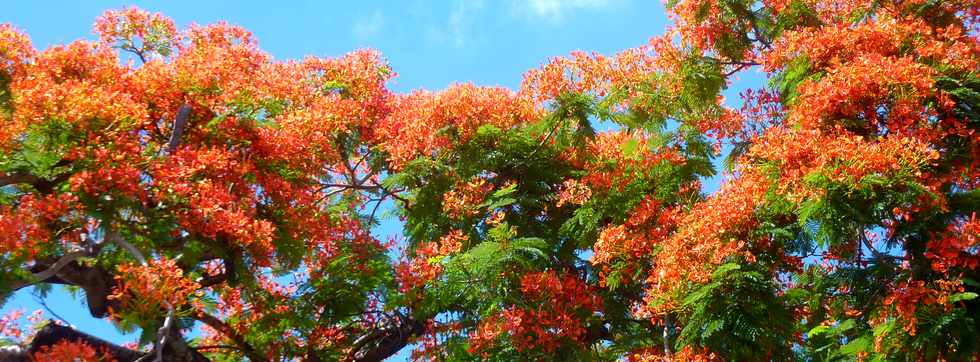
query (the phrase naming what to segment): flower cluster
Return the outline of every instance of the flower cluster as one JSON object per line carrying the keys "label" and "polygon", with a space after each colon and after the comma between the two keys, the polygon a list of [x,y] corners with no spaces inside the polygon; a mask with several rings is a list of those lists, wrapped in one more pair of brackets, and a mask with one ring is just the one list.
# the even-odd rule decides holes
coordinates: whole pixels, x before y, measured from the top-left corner
{"label": "flower cluster", "polygon": [[476,216],[480,211],[478,205],[486,199],[494,188],[493,184],[488,183],[486,179],[480,178],[475,178],[467,182],[461,183],[445,194],[443,204],[443,211],[452,218],[462,218]]}
{"label": "flower cluster", "polygon": [[506,335],[518,350],[538,349],[549,353],[554,351],[565,343],[579,343],[586,338],[588,319],[603,311],[603,302],[593,289],[574,274],[560,274],[550,270],[545,272],[531,273],[522,276],[520,283],[520,290],[528,307],[513,306],[490,318],[484,320],[470,337],[470,352],[479,354],[492,347],[498,338]]}
{"label": "flower cluster", "polygon": [[569,179],[564,181],[562,187],[559,191],[556,206],[561,207],[566,204],[581,205],[588,201],[592,195],[591,189],[586,185],[575,179]]}
{"label": "flower cluster", "polygon": [[106,351],[100,351],[84,342],[63,340],[49,346],[42,346],[32,357],[34,361],[69,362],[113,362],[116,360]]}
{"label": "flower cluster", "polygon": [[111,298],[119,302],[119,307],[113,313],[133,313],[146,319],[152,319],[168,308],[178,308],[193,302],[192,297],[201,286],[186,277],[175,260],[163,258],[148,261],[146,266],[135,264],[122,265],[118,266],[117,286],[113,291]]}

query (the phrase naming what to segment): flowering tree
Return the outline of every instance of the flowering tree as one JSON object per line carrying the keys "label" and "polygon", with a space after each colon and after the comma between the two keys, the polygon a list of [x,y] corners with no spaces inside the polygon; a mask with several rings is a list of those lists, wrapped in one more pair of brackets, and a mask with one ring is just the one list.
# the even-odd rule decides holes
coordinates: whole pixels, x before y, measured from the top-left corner
{"label": "flowering tree", "polygon": [[[311,58],[289,62],[272,62],[246,30],[221,23],[178,32],[169,18],[135,9],[107,12],[95,23],[100,42],[77,42],[36,52],[26,37],[8,26],[0,28],[3,89],[2,166],[2,287],[4,294],[36,283],[65,284],[82,288],[92,316],[110,318],[123,330],[142,330],[141,341],[167,360],[204,360],[218,345],[229,345],[231,353],[260,361],[277,355],[328,359],[346,353],[353,340],[370,332],[392,312],[381,304],[391,280],[385,245],[369,235],[370,220],[360,210],[372,197],[384,199],[394,195],[377,185],[380,156],[366,152],[366,141],[375,139],[374,124],[390,115],[392,96],[384,84],[393,74],[376,53],[365,51],[334,59]],[[204,337],[189,346],[181,331],[197,323],[203,324]]]}
{"label": "flowering tree", "polygon": [[[609,56],[581,53],[554,59],[527,73],[519,90],[458,84],[442,91],[395,94],[385,84],[394,74],[377,52],[360,51],[338,58],[272,62],[247,31],[224,23],[178,31],[167,17],[134,9],[107,12],[95,24],[101,40],[35,50],[25,35],[6,25],[0,31],[0,297],[25,287],[64,284],[82,289],[92,316],[110,318],[123,330],[142,330],[139,349],[119,347],[53,322],[28,336],[17,329],[15,358],[46,360],[79,356],[87,360],[381,360],[414,343],[417,359],[450,360],[968,360],[980,357],[978,182],[980,81],[978,77],[980,1],[686,0],[667,4],[676,25],[648,44]],[[403,242],[382,242],[369,235],[380,208],[389,202],[405,223]],[[727,107],[720,93],[747,70],[762,70],[770,80],[745,91],[741,108]],[[700,181],[719,172],[712,164],[728,148],[722,189],[706,197]],[[201,327],[203,337],[187,340],[185,331]],[[613,125],[612,131],[596,132],[597,121]],[[0,330],[17,328],[2,318]]]}

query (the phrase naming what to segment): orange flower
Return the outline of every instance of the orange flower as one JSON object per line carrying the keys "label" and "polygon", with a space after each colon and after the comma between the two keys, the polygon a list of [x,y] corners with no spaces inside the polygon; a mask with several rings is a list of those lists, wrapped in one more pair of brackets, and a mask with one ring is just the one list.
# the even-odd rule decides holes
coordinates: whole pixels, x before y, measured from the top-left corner
{"label": "orange flower", "polygon": [[118,300],[120,304],[119,310],[112,312],[119,313],[134,313],[145,318],[154,318],[168,308],[177,308],[193,302],[189,298],[201,287],[195,282],[188,279],[177,265],[175,260],[163,258],[149,261],[147,266],[131,264],[117,266],[119,273],[116,278],[118,284],[110,298]]}
{"label": "orange flower", "polygon": [[550,353],[555,351],[563,341],[581,341],[586,332],[585,320],[594,314],[602,311],[603,305],[601,298],[594,294],[594,290],[573,274],[560,275],[551,270],[543,272],[525,274],[521,279],[520,289],[526,303],[534,308],[511,307],[494,316],[484,319],[470,337],[470,353],[479,354],[492,347],[499,337],[507,335],[518,351],[537,349]]}
{"label": "orange flower", "polygon": [[520,98],[511,91],[501,87],[480,87],[470,84],[454,84],[442,92],[436,93],[424,91],[417,91],[394,99],[392,113],[377,124],[376,143],[390,155],[391,166],[395,169],[399,169],[407,162],[419,157],[432,157],[444,150],[452,149],[454,145],[463,144],[473,137],[481,125],[492,125],[501,129],[508,129],[519,124],[525,124],[538,119],[542,114],[526,100]]}
{"label": "orange flower", "polygon": [[486,180],[482,178],[474,178],[468,182],[459,184],[444,195],[443,209],[450,217],[455,218],[471,217],[477,215],[481,210],[476,206],[484,201],[494,187],[492,184],[488,184]]}
{"label": "orange flower", "polygon": [[586,185],[574,179],[568,179],[563,182],[563,185],[558,194],[558,201],[556,206],[561,207],[566,204],[573,204],[580,205],[588,201],[591,197],[592,193],[590,188]]}
{"label": "orange flower", "polygon": [[77,342],[62,340],[53,345],[41,347],[32,357],[32,361],[69,362],[109,362],[116,361],[105,350],[101,353],[91,346],[83,342]]}

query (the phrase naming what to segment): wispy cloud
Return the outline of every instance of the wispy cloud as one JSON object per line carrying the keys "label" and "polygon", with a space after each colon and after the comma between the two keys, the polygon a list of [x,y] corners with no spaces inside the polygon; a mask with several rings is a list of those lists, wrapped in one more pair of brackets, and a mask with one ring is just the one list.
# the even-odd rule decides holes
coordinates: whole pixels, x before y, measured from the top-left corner
{"label": "wispy cloud", "polygon": [[467,42],[475,13],[482,9],[484,5],[483,0],[462,0],[457,3],[455,8],[450,14],[448,20],[448,35],[455,46],[459,47],[463,46]]}
{"label": "wispy cloud", "polygon": [[448,15],[444,25],[431,27],[429,31],[431,39],[439,43],[447,43],[457,48],[465,46],[471,41],[473,24],[479,12],[483,9],[485,4],[484,0],[457,0]]}
{"label": "wispy cloud", "polygon": [[588,9],[596,9],[605,7],[610,4],[611,0],[517,0],[512,3],[517,11],[540,18],[553,21],[561,20],[567,13],[577,10]]}
{"label": "wispy cloud", "polygon": [[380,11],[375,11],[369,16],[357,20],[354,24],[352,30],[352,34],[355,38],[362,39],[371,38],[379,34],[384,27],[386,20],[384,14]]}

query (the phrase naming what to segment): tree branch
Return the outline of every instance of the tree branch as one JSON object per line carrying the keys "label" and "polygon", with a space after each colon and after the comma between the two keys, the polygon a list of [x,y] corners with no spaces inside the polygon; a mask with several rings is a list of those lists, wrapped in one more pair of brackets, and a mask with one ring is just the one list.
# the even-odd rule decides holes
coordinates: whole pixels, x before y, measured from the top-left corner
{"label": "tree branch", "polygon": [[[24,362],[33,361],[33,355],[45,348],[65,341],[79,343],[84,343],[98,351],[106,353],[118,362],[136,362],[149,356],[149,354],[139,351],[129,349],[77,330],[71,327],[60,325],[54,321],[49,321],[49,323],[36,333],[34,337],[28,345],[22,348],[0,352],[0,361],[7,362]],[[172,348],[167,349],[164,354],[166,362],[204,362],[209,361],[204,355],[186,346],[181,339],[180,343],[171,343]]]}
{"label": "tree branch", "polygon": [[193,316],[193,318],[204,323],[210,327],[220,332],[233,341],[238,348],[240,350],[252,361],[262,361],[266,360],[255,348],[248,344],[242,336],[235,331],[232,327],[216,317],[202,311],[196,311]]}
{"label": "tree branch", "polygon": [[114,243],[121,247],[134,256],[141,265],[146,266],[147,264],[147,259],[143,255],[141,251],[132,244],[123,239],[117,232],[106,229],[105,234],[105,239],[110,242]]}
{"label": "tree branch", "polygon": [[77,251],[65,255],[60,258],[50,267],[40,272],[34,273],[32,277],[33,280],[20,282],[16,283],[12,286],[12,290],[15,291],[34,284],[36,283],[43,282],[53,277],[64,268],[64,267],[82,257],[88,256],[90,253],[83,251]]}
{"label": "tree branch", "polygon": [[0,187],[16,184],[34,184],[40,181],[41,179],[29,173],[25,172],[14,172],[12,173],[0,173]]}
{"label": "tree branch", "polygon": [[60,325],[54,321],[50,322],[37,332],[29,344],[21,348],[17,347],[5,348],[0,352],[0,361],[7,362],[24,362],[33,361],[33,355],[46,347],[49,347],[63,341],[78,342],[84,343],[99,351],[103,351],[117,361],[122,362],[134,362],[146,354],[142,352],[131,350],[126,348],[76,330],[70,327]]}
{"label": "tree branch", "polygon": [[[74,260],[67,263],[52,276],[40,281],[46,283],[71,285],[78,286],[84,289],[87,303],[91,316],[101,318],[107,315],[110,304],[115,302],[108,299],[115,284],[114,276],[99,265],[89,266],[83,265]],[[32,272],[39,273],[51,268],[51,264],[39,263],[32,267]]]}
{"label": "tree branch", "polygon": [[177,149],[180,143],[182,134],[187,122],[189,116],[192,109],[189,104],[185,103],[178,109],[173,125],[173,128],[169,142],[168,141],[167,153],[170,154],[174,153]]}
{"label": "tree branch", "polygon": [[425,332],[425,325],[419,321],[396,312],[394,318],[390,319],[390,325],[384,328],[372,331],[356,340],[353,344],[350,355],[353,360],[357,362],[380,362],[396,353],[406,346],[411,338],[415,336],[420,335]]}
{"label": "tree branch", "polygon": [[[0,187],[11,185],[22,184],[30,185],[40,193],[43,194],[50,194],[58,184],[66,180],[70,177],[71,173],[65,173],[58,176],[51,180],[45,179],[24,171],[19,171],[11,173],[4,173],[0,174]],[[55,165],[55,167],[67,165],[67,161],[61,161]]]}

